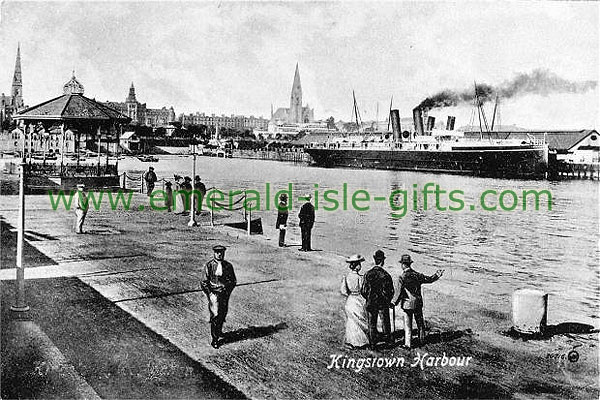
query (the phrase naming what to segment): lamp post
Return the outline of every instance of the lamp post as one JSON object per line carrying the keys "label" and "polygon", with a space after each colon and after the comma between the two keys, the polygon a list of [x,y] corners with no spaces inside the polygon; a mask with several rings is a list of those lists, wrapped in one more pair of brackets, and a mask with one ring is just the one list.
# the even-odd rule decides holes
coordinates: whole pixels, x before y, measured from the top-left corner
{"label": "lamp post", "polygon": [[23,254],[24,242],[25,208],[25,184],[27,164],[25,156],[25,143],[28,126],[25,124],[23,138],[23,152],[20,164],[20,171],[21,169],[19,188],[19,206],[18,225],[17,244],[16,267],[16,274],[15,288],[16,290],[15,303],[10,309],[15,312],[25,312],[29,310],[29,306],[26,305],[25,295]]}
{"label": "lamp post", "polygon": [[196,172],[196,139],[194,136],[192,139],[193,163],[192,173],[193,185],[193,189],[191,199],[190,219],[188,223],[189,227],[197,226],[197,223],[195,219],[195,214],[197,206],[195,203],[196,189],[196,178],[195,180]]}

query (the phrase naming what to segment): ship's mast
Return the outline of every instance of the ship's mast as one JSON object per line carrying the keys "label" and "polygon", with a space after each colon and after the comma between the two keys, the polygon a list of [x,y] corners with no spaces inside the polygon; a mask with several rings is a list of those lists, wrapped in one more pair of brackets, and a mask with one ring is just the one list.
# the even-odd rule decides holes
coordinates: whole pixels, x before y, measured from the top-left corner
{"label": "ship's mast", "polygon": [[392,94],[390,102],[390,106],[388,114],[388,122],[387,129],[388,133],[390,131],[391,117],[391,112],[393,105],[393,96]]}
{"label": "ship's mast", "polygon": [[376,106],[376,113],[375,128],[374,132],[377,132],[379,130],[378,121],[379,108],[379,104],[377,101]]}
{"label": "ship's mast", "polygon": [[494,131],[494,128],[496,115],[498,103],[498,96],[496,95],[495,103],[493,111],[492,123],[491,124],[491,131]]}
{"label": "ship's mast", "polygon": [[[499,101],[499,97],[497,94],[496,96],[494,108],[494,112],[491,127],[491,131],[494,131],[494,129],[496,125],[496,119],[498,122],[498,126],[502,126],[500,124],[500,114]],[[499,138],[499,131],[496,131],[496,137]]]}
{"label": "ship's mast", "polygon": [[487,133],[489,134],[490,130],[489,127],[483,106],[483,104],[480,100],[478,95],[476,83],[475,84],[475,101],[478,112],[480,128],[480,135],[481,139],[483,139],[483,135],[482,118]]}
{"label": "ship's mast", "polygon": [[353,92],[354,110],[355,118],[357,126],[357,133],[360,133],[360,129],[361,123],[358,121],[360,120],[361,121],[360,115],[354,91]]}

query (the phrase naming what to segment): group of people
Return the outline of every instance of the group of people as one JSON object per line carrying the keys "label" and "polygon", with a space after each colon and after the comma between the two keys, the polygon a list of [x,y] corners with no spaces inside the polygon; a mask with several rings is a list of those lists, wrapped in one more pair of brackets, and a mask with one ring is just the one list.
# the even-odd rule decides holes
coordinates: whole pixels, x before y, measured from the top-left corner
{"label": "group of people", "polygon": [[[404,317],[404,347],[412,348],[412,326],[413,317],[416,322],[420,344],[425,343],[425,325],[423,315],[423,299],[420,285],[435,282],[443,275],[444,270],[439,270],[431,276],[427,276],[412,269],[413,262],[409,254],[402,255],[400,262],[403,271],[397,278],[396,286],[392,277],[384,266],[386,257],[383,251],[377,250],[373,256],[375,265],[363,275],[361,269],[365,258],[358,254],[348,257],[346,261],[350,270],[343,278],[341,284],[341,293],[347,297],[345,308],[346,319],[345,344],[351,348],[362,348],[367,346],[375,351],[382,338],[385,345],[391,346],[395,343],[391,330],[390,309],[395,320],[395,308],[400,304]],[[200,286],[207,297],[210,317],[211,345],[215,348],[219,347],[223,338],[222,328],[228,311],[229,298],[237,283],[232,264],[225,260],[225,247],[221,245],[213,246],[214,257],[204,265],[201,272]],[[311,230],[314,224],[315,216],[310,195],[306,195],[306,202],[301,208],[299,216],[302,233],[302,251],[311,251]],[[280,198],[276,226],[280,230],[279,245],[284,247],[286,227],[288,218],[287,195],[283,194]],[[76,186],[80,193],[76,197],[77,233],[83,233],[83,223],[87,213],[85,187],[82,183]],[[183,178],[175,175],[177,190],[193,190],[190,177]],[[203,196],[207,189],[196,175],[195,187]],[[166,191],[172,195],[171,184],[166,182]],[[383,336],[378,333],[378,322],[382,324]],[[180,210],[184,210],[183,198]]]}
{"label": "group of people", "polygon": [[[423,299],[421,289],[422,284],[436,282],[443,274],[444,270],[439,270],[431,276],[427,276],[412,269],[412,261],[410,255],[402,255],[400,261],[402,272],[398,279],[396,289],[391,275],[384,267],[386,257],[383,251],[377,250],[374,255],[375,265],[368,271],[364,275],[360,273],[365,258],[358,254],[345,259],[351,271],[341,280],[341,293],[347,297],[345,305],[346,322],[345,345],[351,348],[362,348],[368,346],[371,350],[376,350],[380,338],[388,346],[395,345],[391,330],[390,311],[392,309],[395,323],[395,309],[399,304],[404,314],[404,330],[405,336],[404,347],[412,349],[412,321],[415,320],[418,330],[420,344],[425,343],[425,325],[423,317]],[[379,336],[377,320],[381,320],[383,328],[383,335]]]}
{"label": "group of people", "polygon": [[[169,213],[175,208],[179,213],[186,213],[189,209],[194,208],[197,215],[200,214],[201,206],[202,202],[207,191],[205,184],[201,180],[200,176],[196,175],[192,185],[192,180],[189,176],[183,177],[179,175],[174,175],[175,190],[180,196],[173,196],[173,184],[169,181],[165,182],[166,207]],[[149,167],[149,169],[144,175],[144,180],[146,184],[146,195],[151,196],[155,188],[155,184],[158,180],[153,167]],[[199,193],[193,194],[192,198],[195,204],[191,205],[187,204],[191,201],[190,196],[186,196],[184,192],[195,190]]]}
{"label": "group of people", "polygon": [[[312,251],[311,238],[311,233],[315,220],[315,209],[311,202],[312,195],[308,194],[304,196],[305,202],[302,206],[298,215],[299,219],[299,225],[301,229],[301,247],[298,251]],[[289,214],[288,209],[288,197],[286,194],[282,194],[279,199],[277,220],[276,221],[276,227],[279,231],[279,247],[285,247],[285,239],[287,227],[287,223]]]}

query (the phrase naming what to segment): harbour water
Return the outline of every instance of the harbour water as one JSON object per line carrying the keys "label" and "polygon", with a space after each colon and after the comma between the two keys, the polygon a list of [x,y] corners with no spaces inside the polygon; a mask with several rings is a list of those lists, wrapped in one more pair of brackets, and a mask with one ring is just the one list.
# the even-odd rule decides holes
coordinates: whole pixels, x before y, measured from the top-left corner
{"label": "harbour water", "polygon": [[[435,284],[435,289],[494,311],[509,312],[512,292],[519,288],[535,288],[549,293],[549,323],[578,322],[599,326],[598,312],[600,279],[598,238],[599,224],[599,187],[596,181],[565,181],[559,182],[491,179],[400,171],[328,169],[271,161],[198,157],[196,167],[207,187],[216,187],[224,191],[251,189],[258,191],[264,200],[266,184],[270,185],[270,210],[263,210],[253,213],[263,218],[263,225],[274,226],[276,217],[274,193],[287,187],[290,182],[293,186],[293,209],[290,213],[289,229],[299,235],[297,213],[302,203],[297,197],[317,191],[319,204],[313,235],[313,248],[342,255],[360,252],[370,261],[375,250],[381,247],[387,254],[387,263],[397,264],[403,252],[412,254],[415,269],[430,274],[440,267],[446,270],[444,278]],[[538,211],[530,200],[525,211],[520,204],[514,211],[485,211],[479,205],[480,194],[487,190],[512,190],[520,197],[523,189],[548,190],[552,195],[552,210],[548,210],[545,196],[541,198]],[[173,181],[173,174],[192,176],[192,157],[161,156],[158,163],[143,163],[133,157],[119,161],[119,171],[138,176],[152,164],[159,178]],[[348,200],[348,210],[325,211],[323,195],[328,188],[339,191],[337,198],[341,208],[344,183],[350,195],[359,188],[368,191],[371,197],[384,197],[386,201],[370,201],[368,211],[355,211]],[[423,209],[422,190],[428,181],[438,185],[444,190],[462,190],[466,207],[461,211],[440,211],[435,208],[435,194],[429,194],[427,211]],[[401,218],[394,217],[387,201],[390,192],[396,189],[406,189],[410,194],[415,186],[420,191],[417,210],[412,210],[412,197],[406,215]],[[447,207],[450,203],[447,197],[441,197],[440,205]],[[493,196],[486,198],[486,204],[498,203]],[[344,266],[342,262],[337,267],[342,274]]]}

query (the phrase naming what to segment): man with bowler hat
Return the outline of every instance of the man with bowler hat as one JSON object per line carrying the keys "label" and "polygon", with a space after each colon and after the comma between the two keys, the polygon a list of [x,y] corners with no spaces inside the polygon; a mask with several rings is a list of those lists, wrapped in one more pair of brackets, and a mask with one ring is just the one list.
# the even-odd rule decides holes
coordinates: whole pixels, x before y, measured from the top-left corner
{"label": "man with bowler hat", "polygon": [[427,283],[432,283],[436,281],[443,275],[444,270],[441,269],[431,276],[427,276],[413,270],[411,266],[413,262],[409,254],[403,254],[400,261],[403,271],[399,279],[399,289],[398,297],[394,303],[397,305],[400,303],[404,313],[405,347],[411,348],[412,330],[412,320],[414,316],[419,332],[419,341],[421,345],[425,343],[425,326],[423,316],[423,299],[421,291],[421,285]]}
{"label": "man with bowler hat", "polygon": [[276,223],[276,229],[279,229],[279,247],[285,247],[285,238],[287,226],[288,215],[287,194],[280,194],[280,201],[277,207],[278,213]]}
{"label": "man with bowler hat", "polygon": [[389,308],[393,306],[392,301],[394,294],[394,288],[393,281],[389,273],[383,269],[385,255],[383,251],[377,250],[374,255],[375,266],[366,273],[364,277],[364,282],[361,290],[361,294],[366,300],[366,306],[368,321],[370,346],[371,350],[375,350],[378,318],[382,318],[384,337],[388,344],[392,344],[393,339],[391,335],[391,330],[389,312]]}
{"label": "man with bowler hat", "polygon": [[219,339],[223,337],[222,328],[227,315],[229,299],[232,292],[237,283],[236,278],[232,264],[224,259],[226,247],[218,245],[213,247],[214,254],[213,259],[207,262],[202,269],[201,278],[201,288],[207,297],[210,317],[211,337],[211,346],[215,348],[219,348]]}

